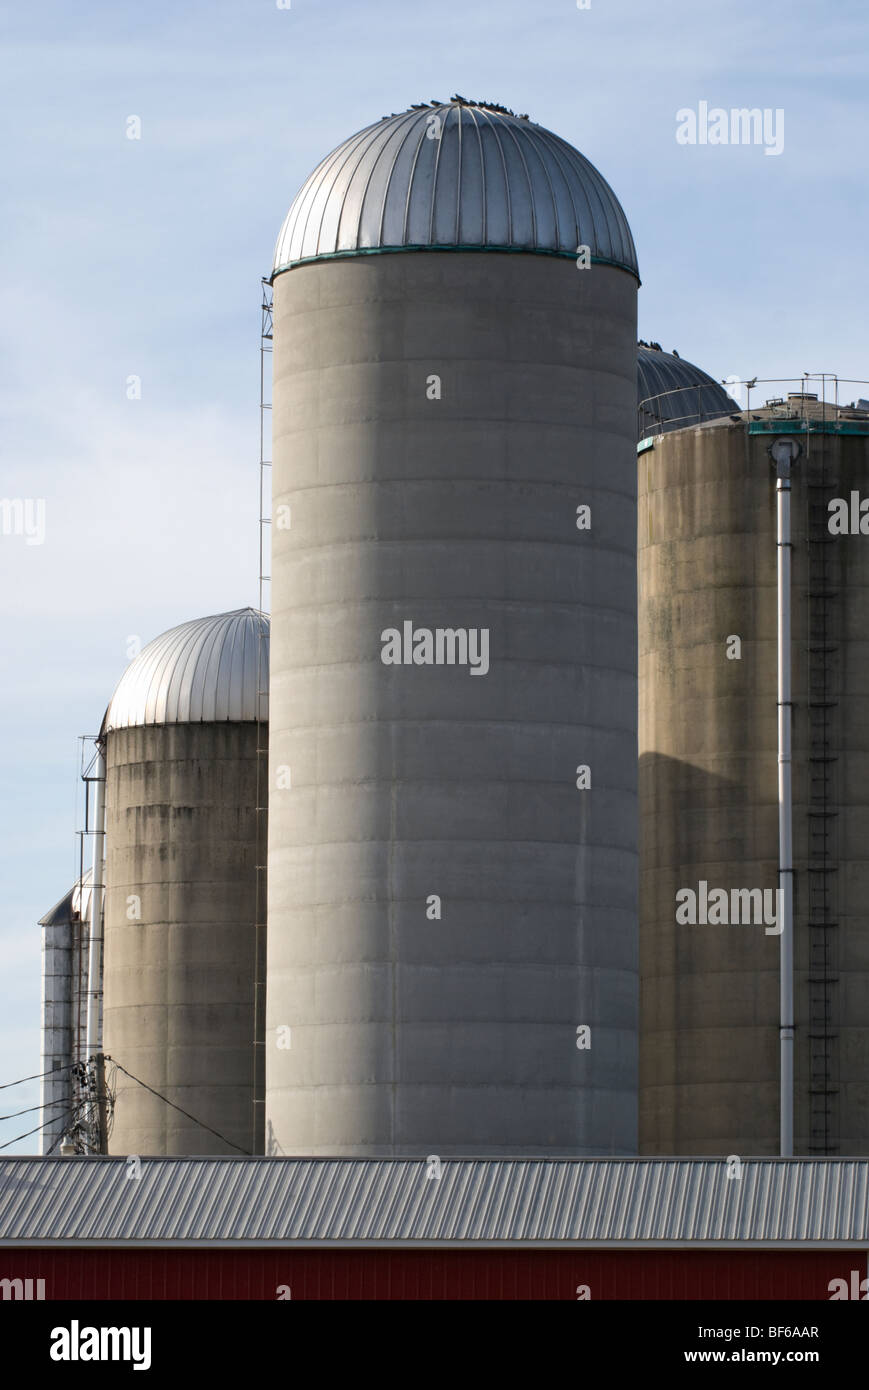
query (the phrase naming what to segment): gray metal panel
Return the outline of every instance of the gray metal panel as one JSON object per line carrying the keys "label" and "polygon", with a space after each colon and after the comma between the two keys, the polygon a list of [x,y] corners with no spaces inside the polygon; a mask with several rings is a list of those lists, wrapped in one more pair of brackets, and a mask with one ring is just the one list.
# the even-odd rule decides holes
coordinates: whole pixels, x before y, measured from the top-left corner
{"label": "gray metal panel", "polygon": [[[578,244],[589,244],[593,256],[638,274],[636,252],[627,219],[613,192],[598,171],[566,141],[528,120],[476,104],[455,100],[387,117],[349,138],[317,166],[294,200],[276,243],[274,274],[311,259],[376,250],[397,250],[413,247],[484,247],[575,255]],[[430,139],[428,121],[435,115],[441,122],[440,138]]]}
{"label": "gray metal panel", "polygon": [[[175,664],[170,678],[164,687],[165,708],[160,722],[168,722],[165,717],[165,709],[177,709],[180,721],[189,722],[191,709],[201,710],[204,719],[214,720],[214,699],[219,688],[229,708],[228,693],[226,678],[220,683],[219,661],[229,632],[226,619],[222,617],[204,624],[198,624],[190,633],[180,658]],[[218,671],[209,680],[209,668],[217,657]]]}
{"label": "gray metal panel", "polygon": [[[191,621],[166,632],[148,644],[130,664],[116,688],[103,722],[103,732],[113,729],[166,724],[256,720],[258,713],[260,635],[264,635],[263,663],[267,670],[269,630],[269,617],[251,608]],[[262,696],[262,719],[268,718],[267,696]]]}
{"label": "gray metal panel", "polygon": [[740,1180],[728,1179],[726,1162],[705,1160],[444,1160],[440,1180],[426,1179],[427,1160],[265,1159],[143,1159],[141,1180],[128,1180],[123,1159],[6,1158],[0,1164],[0,1244],[68,1242],[187,1242],[369,1244],[469,1244],[696,1245],[865,1245],[869,1240],[869,1160],[746,1160]]}

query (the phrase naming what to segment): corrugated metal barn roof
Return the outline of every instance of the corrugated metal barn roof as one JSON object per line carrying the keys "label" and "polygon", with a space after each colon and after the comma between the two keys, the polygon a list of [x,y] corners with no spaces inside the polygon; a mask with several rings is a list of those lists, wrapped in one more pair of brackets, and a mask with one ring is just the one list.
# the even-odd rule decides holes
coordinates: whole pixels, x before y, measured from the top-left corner
{"label": "corrugated metal barn roof", "polygon": [[441,1179],[428,1179],[426,1159],[141,1158],[141,1178],[128,1178],[125,1158],[45,1158],[7,1158],[0,1163],[0,1245],[280,1245],[351,1246],[400,1245],[565,1246],[827,1246],[869,1245],[869,1160],[746,1160],[741,1179],[728,1179],[724,1160],[551,1160],[442,1160]]}

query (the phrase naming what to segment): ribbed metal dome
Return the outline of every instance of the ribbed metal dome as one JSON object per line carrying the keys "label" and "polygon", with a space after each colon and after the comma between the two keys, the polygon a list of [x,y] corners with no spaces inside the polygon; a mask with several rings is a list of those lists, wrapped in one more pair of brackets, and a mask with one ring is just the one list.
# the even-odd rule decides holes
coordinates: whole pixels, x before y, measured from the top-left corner
{"label": "ribbed metal dome", "polygon": [[641,344],[638,348],[638,438],[699,424],[705,421],[738,412],[740,408],[719,383],[697,366],[677,356]]}
{"label": "ribbed metal dome", "polygon": [[523,117],[455,98],[449,103],[415,108],[381,120],[346,140],[319,164],[295,198],[277,240],[273,275],[310,260],[367,253],[419,249],[484,249],[534,252],[576,257],[578,245],[589,245],[593,260],[619,266],[638,276],[636,253],[628,222],[615,194],[597,170],[570,143]]}
{"label": "ribbed metal dome", "polygon": [[247,608],[203,618],[174,627],[149,643],[131,662],[115,690],[103,721],[103,731],[140,726],[202,722],[251,721],[268,717],[268,696],[258,697],[259,689],[267,690],[269,650],[269,617],[253,608]]}

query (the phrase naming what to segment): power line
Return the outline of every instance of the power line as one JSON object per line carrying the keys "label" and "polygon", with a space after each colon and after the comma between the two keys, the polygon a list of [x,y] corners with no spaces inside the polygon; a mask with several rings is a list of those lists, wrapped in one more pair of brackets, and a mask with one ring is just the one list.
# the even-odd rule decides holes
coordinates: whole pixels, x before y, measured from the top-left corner
{"label": "power line", "polygon": [[[83,1116],[87,1116],[88,1102],[82,1099],[77,1099],[73,1101],[68,1121],[64,1128],[60,1129],[51,1145],[44,1156],[50,1156],[64,1139],[73,1134],[80,1131],[83,1121]],[[109,1092],[109,1100],[114,1099]]]}
{"label": "power line", "polygon": [[171,1101],[166,1097],[130,1073],[120,1064],[110,1057],[106,1057],[106,1061],[112,1061],[115,1068],[161,1100],[172,1108],[178,1111],[203,1129],[207,1131],[247,1156],[252,1156],[251,1152],[232,1142],[224,1135],[207,1125],[196,1117]]}
{"label": "power line", "polygon": [[66,1064],[60,1067],[50,1069],[40,1074],[34,1074],[9,1083],[4,1083],[0,1084],[0,1090],[15,1086],[34,1079],[41,1079],[47,1076],[72,1069],[76,1064]]}
{"label": "power line", "polygon": [[68,1131],[61,1131],[56,1136],[54,1140],[44,1156],[50,1156],[54,1151],[60,1142],[62,1142]]}
{"label": "power line", "polygon": [[15,1118],[24,1114],[42,1110],[55,1106],[67,1105],[68,1101],[64,1098],[63,1098],[25,1108],[7,1115],[0,1115],[0,1122]]}
{"label": "power line", "polygon": [[58,1117],[54,1116],[42,1124],[27,1132],[3,1144],[0,1144],[0,1150],[4,1149],[31,1135],[42,1131],[55,1122]]}
{"label": "power line", "polygon": [[[0,1123],[25,1114],[59,1107],[69,1109],[69,1114],[66,1118],[62,1111],[49,1117],[44,1123],[0,1145],[0,1150],[7,1148],[23,1139],[39,1132],[60,1121],[62,1127],[47,1153],[51,1154],[66,1134],[80,1127],[91,1106],[99,1103],[101,1097],[88,1091],[87,1095],[72,1099],[62,1098],[42,1103],[0,1116]],[[88,1065],[80,1061],[57,1067],[37,1075],[22,1078],[18,1081],[3,1084],[0,1089],[6,1089],[24,1082],[49,1076],[57,1076],[65,1072],[72,1072],[82,1086],[89,1089],[91,1081]],[[106,1098],[109,1103],[109,1113],[111,1117],[114,1099],[113,1093],[106,1087]]]}

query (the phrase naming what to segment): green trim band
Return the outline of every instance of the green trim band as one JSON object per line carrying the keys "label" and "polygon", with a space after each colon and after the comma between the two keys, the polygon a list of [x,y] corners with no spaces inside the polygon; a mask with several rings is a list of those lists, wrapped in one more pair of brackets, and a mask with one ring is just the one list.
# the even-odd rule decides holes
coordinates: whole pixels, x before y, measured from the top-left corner
{"label": "green trim band", "polygon": [[[511,246],[448,244],[410,244],[406,245],[374,247],[328,253],[300,259],[274,269],[269,280],[271,285],[279,275],[298,267],[319,262],[355,258],[361,256],[432,251],[491,252],[513,254],[536,255],[575,260],[578,252]],[[608,265],[625,271],[636,279],[638,286],[642,283],[637,269],[631,265],[607,258],[591,255],[592,264]]]}
{"label": "green trim band", "polygon": [[850,435],[865,436],[869,435],[869,419],[866,423],[850,420],[806,420],[801,418],[796,420],[783,420],[751,421],[749,425],[749,433],[753,435],[786,434],[811,434]]}

